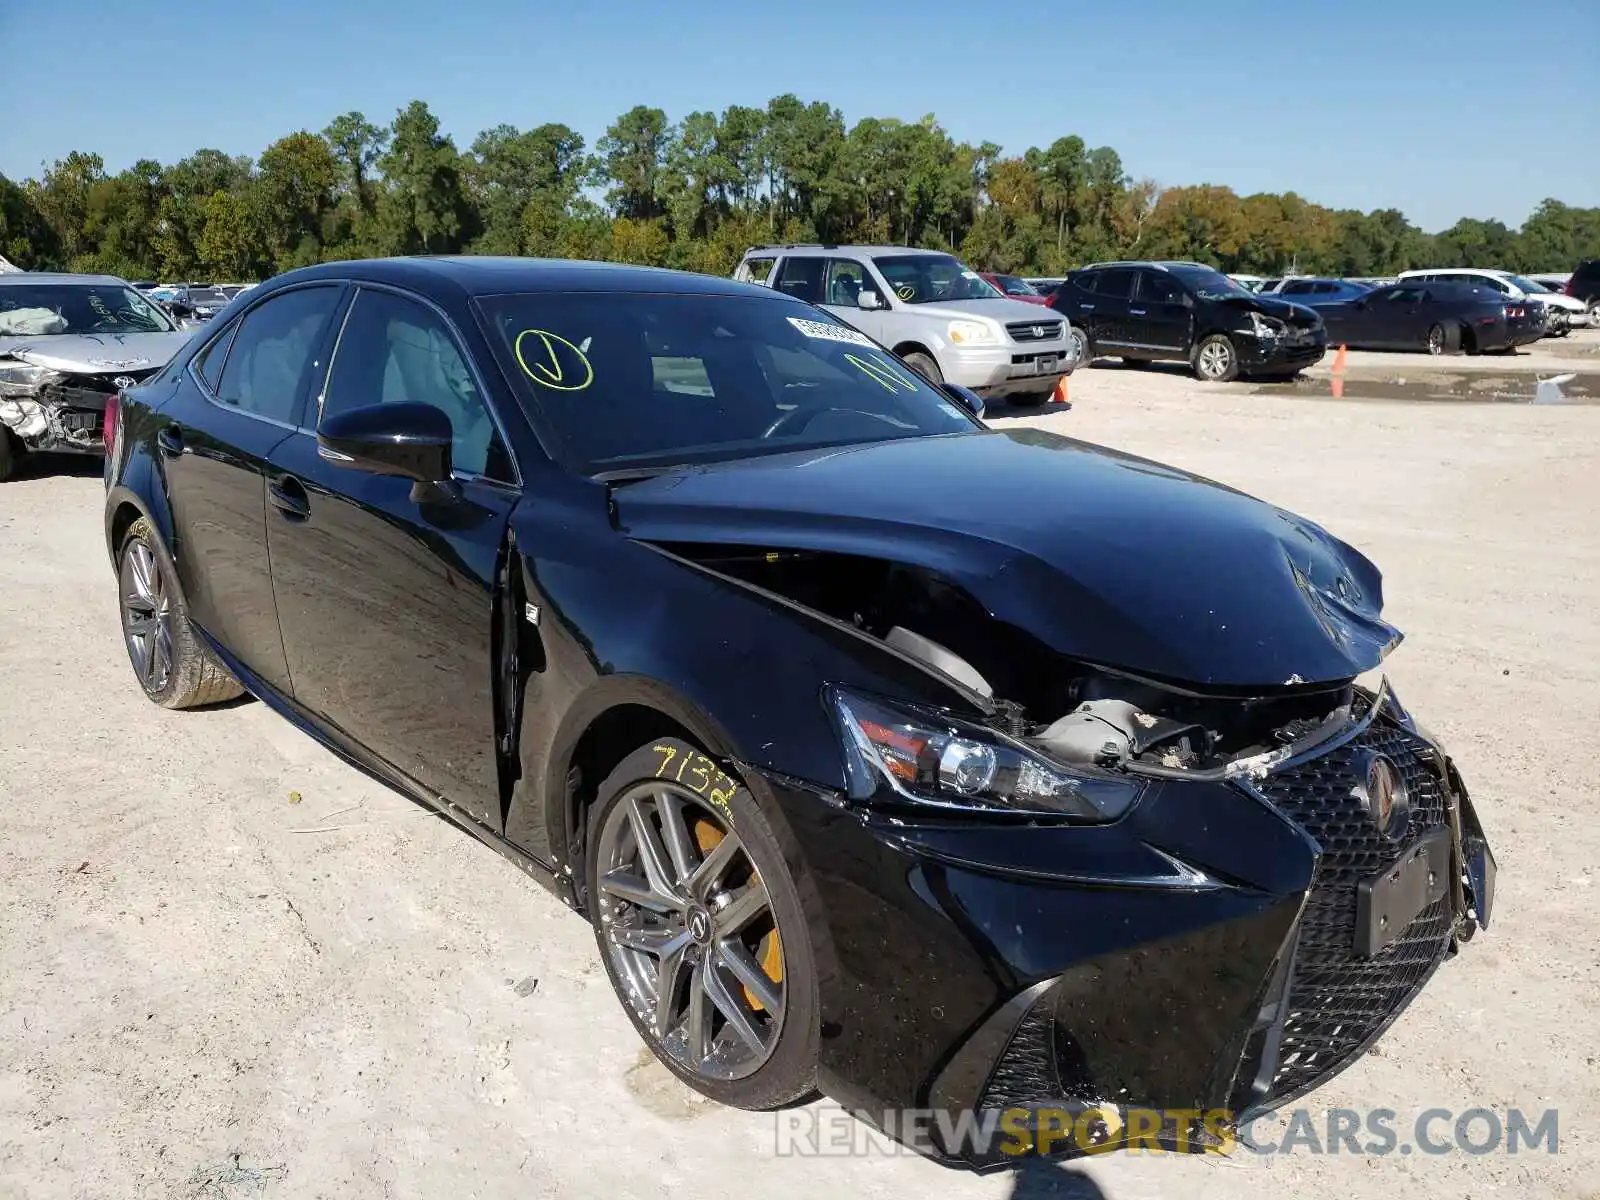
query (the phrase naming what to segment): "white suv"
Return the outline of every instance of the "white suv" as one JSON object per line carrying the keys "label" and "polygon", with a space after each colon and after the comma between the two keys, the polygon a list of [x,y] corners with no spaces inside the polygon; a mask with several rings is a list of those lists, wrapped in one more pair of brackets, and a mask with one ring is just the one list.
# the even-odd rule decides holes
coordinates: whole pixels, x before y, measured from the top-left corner
{"label": "white suv", "polygon": [[823,308],[877,341],[933,382],[948,382],[971,389],[987,399],[1002,398],[1016,405],[1037,404],[1049,398],[1059,379],[1079,365],[1069,323],[1058,311],[1008,298],[949,253],[895,247],[799,245],[755,246],[746,252],[733,278],[767,286]]}

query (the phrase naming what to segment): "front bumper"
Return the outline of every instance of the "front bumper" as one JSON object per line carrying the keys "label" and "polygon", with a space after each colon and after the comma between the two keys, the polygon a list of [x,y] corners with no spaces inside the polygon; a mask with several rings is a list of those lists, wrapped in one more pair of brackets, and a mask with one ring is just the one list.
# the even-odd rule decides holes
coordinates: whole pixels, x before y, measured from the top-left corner
{"label": "front bumper", "polygon": [[[1224,1111],[1236,1122],[1289,1102],[1345,1067],[1375,1041],[1490,910],[1495,863],[1450,761],[1412,729],[1382,717],[1342,746],[1253,784],[1163,780],[1120,822],[1110,827],[1017,826],[973,822],[897,824],[804,790],[773,787],[809,868],[802,886],[821,978],[821,1087],[844,1106],[899,1137],[899,1113],[950,1113],[935,1129],[962,1129],[961,1113],[989,1118],[1058,1107]],[[1447,829],[1459,878],[1410,920],[1396,939],[1368,958],[1356,953],[1357,896],[1361,883],[1395,868],[1417,837]],[[1379,752],[1396,764],[1414,796],[1405,829],[1393,840],[1379,833],[1351,784],[1366,756]],[[1016,1148],[933,1133],[933,1156],[979,1168],[1010,1160]]]}
{"label": "front bumper", "polygon": [[10,429],[28,450],[93,454],[103,453],[104,412],[108,395],[87,387],[50,385],[28,395],[0,396],[0,424]]}
{"label": "front bumper", "polygon": [[1237,336],[1241,374],[1265,374],[1294,372],[1311,367],[1324,357],[1327,347],[1327,334],[1322,328],[1314,332],[1292,333],[1288,336],[1271,338],[1257,336],[1253,332]]}
{"label": "front bumper", "polygon": [[[947,345],[940,355],[940,365],[947,381],[970,389],[987,398],[1052,391],[1061,376],[1070,374],[1079,366],[1077,345],[1069,335],[1047,341],[1004,344],[990,347],[962,348]],[[1048,366],[1048,360],[1054,360],[1054,366]],[[1041,360],[1047,360],[1042,371]]]}

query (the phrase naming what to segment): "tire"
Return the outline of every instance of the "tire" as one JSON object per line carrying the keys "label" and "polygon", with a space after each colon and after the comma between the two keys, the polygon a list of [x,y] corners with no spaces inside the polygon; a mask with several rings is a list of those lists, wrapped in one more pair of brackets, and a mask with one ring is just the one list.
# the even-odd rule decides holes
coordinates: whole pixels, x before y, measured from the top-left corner
{"label": "tire", "polygon": [[1239,377],[1239,360],[1237,350],[1230,338],[1224,334],[1214,334],[1206,337],[1195,347],[1192,365],[1196,376],[1204,382],[1224,383],[1233,381]]}
{"label": "tire", "polygon": [[119,609],[124,640],[137,681],[151,701],[168,709],[187,709],[225,702],[243,695],[243,689],[202,642],[192,626],[174,566],[151,522],[141,517],[128,529],[118,553]]}
{"label": "tire", "polygon": [[1593,328],[1600,327],[1600,295],[1588,301],[1587,313],[1590,327]]}
{"label": "tire", "polygon": [[1430,355],[1439,356],[1446,354],[1450,340],[1448,332],[1444,325],[1437,323],[1430,327],[1427,337],[1427,350]]}
{"label": "tire", "polygon": [[0,427],[0,482],[9,481],[15,476],[20,460],[25,452],[9,429]]}
{"label": "tire", "polygon": [[1094,354],[1092,341],[1086,331],[1079,326],[1073,325],[1071,329],[1070,336],[1077,350],[1077,367],[1087,367],[1093,364]]}
{"label": "tire", "polygon": [[935,360],[927,354],[917,351],[912,351],[902,356],[902,360],[910,367],[936,386],[944,382],[944,378]]}
{"label": "tire", "polygon": [[[590,811],[587,844],[590,913],[602,962],[623,1009],[655,1056],[685,1084],[720,1103],[757,1112],[778,1108],[815,1092],[820,1039],[816,965],[794,878],[798,850],[785,850],[756,797],[697,748],[667,737],[633,751],[605,780]],[[679,943],[671,1005],[657,1005],[662,957],[657,950]],[[654,840],[658,880],[652,885],[639,856],[641,820]],[[736,1036],[732,1013],[740,1014],[762,1048]],[[698,1010],[707,1033],[697,1046],[689,1033]],[[697,881],[695,871],[722,855],[709,880]],[[732,928],[718,928],[728,918],[738,923]],[[669,820],[681,836],[668,836]]]}

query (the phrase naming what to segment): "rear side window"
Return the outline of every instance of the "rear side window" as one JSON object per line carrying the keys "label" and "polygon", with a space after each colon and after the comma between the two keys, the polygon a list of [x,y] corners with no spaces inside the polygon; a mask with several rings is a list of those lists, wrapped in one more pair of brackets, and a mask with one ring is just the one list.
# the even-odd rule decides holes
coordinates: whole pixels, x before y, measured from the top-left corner
{"label": "rear side window", "polygon": [[1094,290],[1099,295],[1111,298],[1131,298],[1137,271],[1129,268],[1113,268],[1098,272],[1097,283]]}
{"label": "rear side window", "polygon": [[775,257],[747,258],[744,264],[745,276],[749,281],[763,284],[767,283],[776,261]]}
{"label": "rear side window", "polygon": [[235,321],[197,355],[194,361],[194,369],[209,390],[215,393],[218,388],[223,367],[228,351],[238,327],[239,322]]}
{"label": "rear side window", "polygon": [[1281,294],[1310,294],[1316,290],[1316,285],[1308,281],[1294,281],[1284,285],[1281,290]]}
{"label": "rear side window", "polygon": [[823,279],[826,260],[819,258],[790,258],[784,259],[777,272],[776,289],[797,299],[816,304],[823,303]]}
{"label": "rear side window", "polygon": [[276,295],[244,315],[232,340],[216,391],[218,400],[253,414],[283,422],[294,422],[302,389],[318,365],[316,359],[328,319],[338,304],[341,289],[335,286],[301,288]]}

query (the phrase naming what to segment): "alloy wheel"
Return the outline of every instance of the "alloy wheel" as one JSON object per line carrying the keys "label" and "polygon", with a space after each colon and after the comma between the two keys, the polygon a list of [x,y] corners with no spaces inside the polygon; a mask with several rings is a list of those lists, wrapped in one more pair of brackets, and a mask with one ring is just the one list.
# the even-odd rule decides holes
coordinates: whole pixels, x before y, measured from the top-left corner
{"label": "alloy wheel", "polygon": [[1445,332],[1442,326],[1436,324],[1430,328],[1428,335],[1428,352],[1433,355],[1440,355],[1444,354],[1446,339]]}
{"label": "alloy wheel", "polygon": [[1219,340],[1208,343],[1200,350],[1199,365],[1201,373],[1209,379],[1214,380],[1224,378],[1231,368],[1231,351],[1225,342]]}
{"label": "alloy wheel", "polygon": [[171,599],[165,588],[160,566],[149,546],[144,541],[132,541],[124,555],[120,575],[125,639],[136,671],[143,686],[152,694],[161,692],[166,686],[173,668],[172,623]]}
{"label": "alloy wheel", "polygon": [[742,1079],[759,1070],[770,1058],[782,1032],[786,1003],[782,948],[771,898],[747,851],[724,813],[685,787],[652,780],[623,792],[606,817],[597,846],[596,879],[604,942],[625,999],[659,1048],[687,1071],[714,1080]]}
{"label": "alloy wheel", "polygon": [[1074,327],[1071,333],[1071,337],[1074,344],[1077,363],[1082,366],[1089,366],[1091,354],[1087,334],[1081,329]]}

